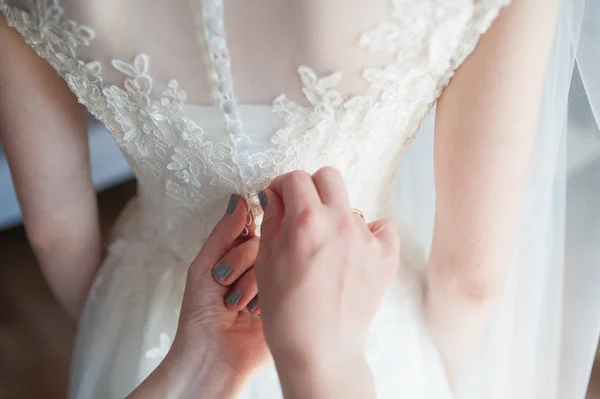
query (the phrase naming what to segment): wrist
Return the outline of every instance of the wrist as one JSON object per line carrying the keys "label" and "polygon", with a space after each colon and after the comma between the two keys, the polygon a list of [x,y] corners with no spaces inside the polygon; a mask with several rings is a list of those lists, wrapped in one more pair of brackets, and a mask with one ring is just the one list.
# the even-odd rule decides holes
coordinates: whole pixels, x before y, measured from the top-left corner
{"label": "wrist", "polygon": [[332,356],[328,355],[313,359],[290,357],[280,361],[276,360],[276,365],[285,398],[293,399],[309,397],[315,399],[342,397],[349,399],[356,398],[367,399],[376,397],[373,376],[362,354]]}
{"label": "wrist", "polygon": [[234,398],[243,385],[245,377],[221,361],[211,351],[197,350],[191,350],[181,345],[176,339],[168,353],[161,363],[152,373],[127,399],[132,399],[152,397],[160,397],[168,399],[185,399],[190,398],[217,399]]}
{"label": "wrist", "polygon": [[191,350],[176,340],[161,365],[165,367],[170,383],[170,397],[177,398],[192,398],[221,399],[234,397],[242,387],[247,377],[221,360],[217,354],[207,349],[201,349]]}

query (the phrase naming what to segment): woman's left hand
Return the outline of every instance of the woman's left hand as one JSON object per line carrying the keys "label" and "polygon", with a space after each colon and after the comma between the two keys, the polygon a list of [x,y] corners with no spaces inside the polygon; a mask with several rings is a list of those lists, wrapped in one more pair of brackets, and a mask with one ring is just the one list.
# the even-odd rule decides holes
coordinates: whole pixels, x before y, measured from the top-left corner
{"label": "woman's left hand", "polygon": [[165,393],[164,397],[178,397],[226,398],[235,396],[251,373],[266,363],[270,356],[264,337],[261,319],[256,315],[258,309],[252,301],[256,297],[257,289],[253,269],[259,245],[259,238],[252,235],[241,237],[247,218],[247,204],[239,196],[233,196],[224,216],[214,229],[190,267],[188,273],[177,333],[170,351],[157,370],[135,393],[143,397],[145,393],[157,398],[157,393]]}
{"label": "woman's left hand", "polygon": [[254,275],[254,266],[259,247],[259,238],[252,235],[241,237],[247,218],[247,203],[238,196],[233,196],[229,204],[228,211],[214,229],[190,267],[187,279],[178,330],[175,340],[179,339],[186,342],[186,351],[199,346],[198,350],[205,356],[207,351],[233,369],[246,376],[268,360],[268,350],[264,339],[261,319],[255,314],[258,308],[252,308],[252,301],[257,293],[256,279]]}

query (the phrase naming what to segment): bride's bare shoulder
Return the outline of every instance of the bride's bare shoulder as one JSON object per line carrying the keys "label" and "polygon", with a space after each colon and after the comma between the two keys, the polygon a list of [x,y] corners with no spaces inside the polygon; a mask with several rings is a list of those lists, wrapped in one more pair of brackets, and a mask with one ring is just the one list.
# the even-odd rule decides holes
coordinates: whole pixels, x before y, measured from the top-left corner
{"label": "bride's bare shoulder", "polygon": [[460,66],[441,99],[438,108],[462,106],[456,103],[456,99],[467,99],[475,104],[492,104],[484,99],[520,98],[534,101],[541,89],[553,38],[560,4],[560,0],[513,0],[510,6],[503,9],[488,31],[483,36],[471,56]]}
{"label": "bride's bare shoulder", "polygon": [[36,70],[45,68],[46,64],[25,41],[17,31],[13,27],[9,26],[8,22],[2,13],[0,13],[0,47],[1,51],[0,62],[0,89],[8,84],[8,80],[16,74],[35,74]]}

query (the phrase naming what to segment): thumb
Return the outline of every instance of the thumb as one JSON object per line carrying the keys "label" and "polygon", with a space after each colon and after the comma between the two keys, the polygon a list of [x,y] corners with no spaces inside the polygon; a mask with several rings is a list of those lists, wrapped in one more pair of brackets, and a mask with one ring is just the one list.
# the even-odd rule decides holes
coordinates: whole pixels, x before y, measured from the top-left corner
{"label": "thumb", "polygon": [[[219,261],[231,248],[243,230],[245,225],[248,208],[246,202],[242,200],[239,195],[231,195],[227,210],[222,218],[217,224],[212,231],[192,263],[190,269],[190,273],[198,273],[203,276],[205,269],[209,269],[216,265]],[[202,269],[199,273],[195,269]]]}
{"label": "thumb", "polygon": [[263,220],[261,226],[261,247],[265,246],[269,247],[273,239],[278,233],[281,227],[282,220],[284,213],[284,205],[280,196],[273,190],[267,188],[259,193],[259,198],[263,213]]}

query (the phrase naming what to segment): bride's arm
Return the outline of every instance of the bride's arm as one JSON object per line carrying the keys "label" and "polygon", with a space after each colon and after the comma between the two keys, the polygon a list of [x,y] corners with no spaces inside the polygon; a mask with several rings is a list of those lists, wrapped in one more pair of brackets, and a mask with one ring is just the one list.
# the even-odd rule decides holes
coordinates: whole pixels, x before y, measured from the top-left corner
{"label": "bride's arm", "polygon": [[459,69],[439,101],[437,109],[435,136],[436,211],[433,244],[428,275],[429,288],[426,300],[426,311],[431,330],[449,371],[452,375],[464,357],[481,336],[488,323],[495,304],[503,293],[511,259],[515,248],[518,223],[536,128],[546,65],[551,47],[559,0],[513,0],[513,4],[503,11],[473,53]]}
{"label": "bride's arm", "polygon": [[77,317],[102,254],[97,213],[95,192],[91,181],[86,127],[84,111],[63,81],[54,70],[33,52],[13,29],[7,26],[6,21],[0,17],[0,134],[22,210],[25,228],[32,247],[39,260],[43,272],[57,298],[73,317]]}

